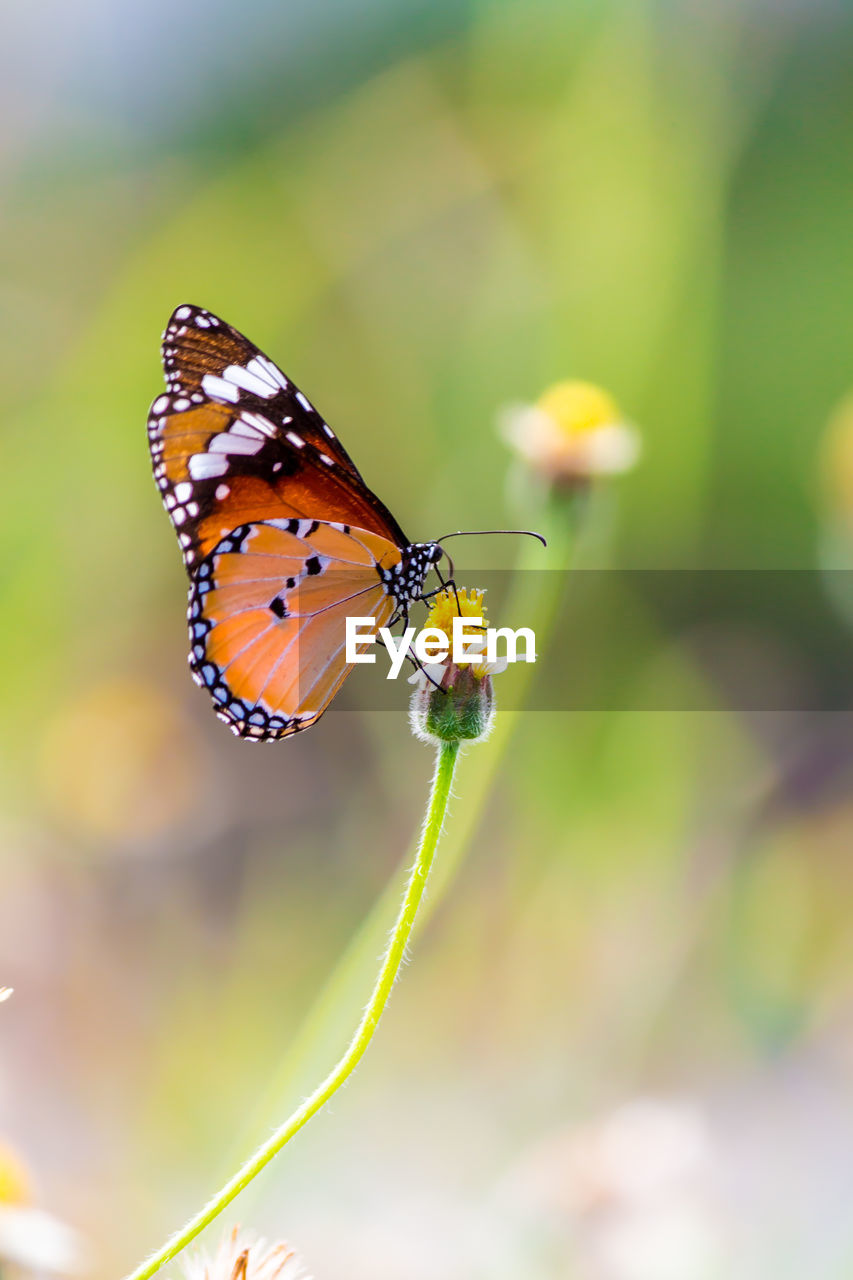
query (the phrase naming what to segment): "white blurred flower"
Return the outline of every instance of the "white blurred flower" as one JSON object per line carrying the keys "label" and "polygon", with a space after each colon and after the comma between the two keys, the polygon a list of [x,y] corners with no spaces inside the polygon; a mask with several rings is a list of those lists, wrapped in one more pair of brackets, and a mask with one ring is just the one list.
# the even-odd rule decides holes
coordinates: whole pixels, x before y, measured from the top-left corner
{"label": "white blurred flower", "polygon": [[711,1158],[710,1140],[703,1114],[691,1104],[640,1098],[620,1106],[596,1126],[577,1135],[569,1164],[567,1190],[576,1210],[583,1211],[591,1202],[638,1203],[656,1198],[708,1171]]}
{"label": "white blurred flower", "polygon": [[83,1270],[84,1258],[80,1237],[74,1230],[47,1212],[30,1207],[14,1207],[0,1204],[0,1261],[13,1263],[34,1272],[46,1272],[58,1275],[74,1274]]}
{"label": "white blurred flower", "polygon": [[213,1258],[201,1253],[190,1254],[184,1263],[184,1270],[187,1280],[312,1280],[302,1268],[301,1261],[295,1251],[284,1241],[267,1246],[264,1240],[241,1239],[239,1227],[235,1227],[229,1235],[224,1236]]}
{"label": "white blurred flower", "polygon": [[85,1261],[81,1238],[74,1230],[49,1213],[32,1206],[29,1174],[23,1162],[10,1145],[0,1142],[0,1271],[3,1263],[10,1263],[33,1272],[66,1275],[82,1271]]}
{"label": "white blurred flower", "polygon": [[724,1273],[728,1247],[727,1232],[712,1195],[712,1178],[716,1165],[710,1133],[702,1111],[686,1102],[640,1098],[624,1104],[597,1122],[565,1131],[541,1143],[515,1171],[503,1194],[526,1218],[570,1228],[576,1256],[585,1280],[708,1280]]}
{"label": "white blurred flower", "polygon": [[659,1203],[650,1203],[641,1208],[625,1209],[587,1234],[586,1248],[595,1276],[603,1280],[711,1280],[725,1273],[725,1253],[717,1224],[705,1205],[694,1196],[677,1194]]}
{"label": "white blurred flower", "polygon": [[552,483],[579,484],[597,477],[625,472],[634,466],[640,455],[640,438],[636,428],[625,420],[614,400],[607,392],[591,383],[573,380],[553,384],[534,405],[523,404],[507,408],[501,417],[500,428],[503,437],[523,460],[536,472]]}

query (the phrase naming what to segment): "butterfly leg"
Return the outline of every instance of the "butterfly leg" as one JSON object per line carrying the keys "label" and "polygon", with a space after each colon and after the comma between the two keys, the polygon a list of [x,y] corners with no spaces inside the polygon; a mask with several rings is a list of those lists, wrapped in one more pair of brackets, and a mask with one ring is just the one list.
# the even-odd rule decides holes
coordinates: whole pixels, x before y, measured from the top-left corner
{"label": "butterfly leg", "polygon": [[462,617],[460,604],[454,574],[453,563],[449,556],[447,557],[450,568],[450,574],[446,580],[436,564],[433,566],[436,574],[439,580],[439,587],[429,592],[422,595],[421,599],[426,601],[443,591],[452,590],[456,602],[458,615]]}
{"label": "butterfly leg", "polygon": [[[422,601],[426,601],[434,597],[442,591],[452,591],[456,602],[458,616],[462,617],[462,613],[455,578],[452,574],[446,580],[443,576],[437,566],[433,566],[439,579],[439,586],[431,591],[423,594],[420,598]],[[471,623],[471,629],[485,632],[487,629],[485,625],[475,626]],[[452,570],[452,561],[447,557],[450,562]]]}

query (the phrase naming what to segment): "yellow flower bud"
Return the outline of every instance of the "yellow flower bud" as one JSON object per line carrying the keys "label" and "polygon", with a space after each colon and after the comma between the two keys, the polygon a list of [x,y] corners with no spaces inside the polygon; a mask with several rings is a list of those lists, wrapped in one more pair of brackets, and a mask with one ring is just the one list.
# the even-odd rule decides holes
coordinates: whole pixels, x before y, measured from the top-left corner
{"label": "yellow flower bud", "polygon": [[[410,723],[416,736],[429,743],[482,740],[490,732],[494,718],[494,695],[489,664],[481,658],[456,663],[449,657],[445,662],[431,664],[411,677],[415,687],[410,704]],[[485,629],[487,622],[482,590],[443,590],[434,597],[425,626],[438,629],[452,637],[454,617],[481,618]]]}

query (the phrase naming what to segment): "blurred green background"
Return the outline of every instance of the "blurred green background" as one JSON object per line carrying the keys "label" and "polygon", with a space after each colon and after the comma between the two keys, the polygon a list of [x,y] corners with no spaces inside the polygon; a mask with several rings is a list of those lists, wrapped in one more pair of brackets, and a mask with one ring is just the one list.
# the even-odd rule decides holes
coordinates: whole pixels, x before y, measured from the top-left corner
{"label": "blurred green background", "polygon": [[[494,427],[500,409],[568,376],[605,385],[644,435],[642,466],[614,485],[610,540],[588,562],[623,567],[809,569],[847,547],[837,462],[819,482],[821,434],[853,381],[853,12],[840,0],[360,2],[35,3],[9,15],[2,79],[3,522],[0,743],[0,982],[16,989],[0,1012],[0,1130],[31,1166],[40,1202],[88,1237],[94,1276],[120,1275],[189,1215],[334,1058],[341,1039],[318,1045],[285,1095],[269,1101],[270,1082],[324,979],[398,864],[418,825],[432,760],[397,712],[334,711],[311,733],[273,749],[237,743],[213,717],[185,669],[184,572],[150,475],[144,418],[161,385],[159,335],[174,305],[191,300],[224,315],[270,353],[318,405],[412,537],[541,517],[511,498],[509,455]],[[600,711],[523,714],[499,764],[461,874],[422,935],[368,1059],[343,1094],[288,1149],[228,1219],[295,1241],[318,1280],[558,1280],[678,1280],[848,1277],[853,1269],[853,942],[850,935],[853,731],[845,712],[744,716],[720,698],[713,712],[650,712],[643,687],[626,686]],[[765,652],[761,637],[732,635],[733,652],[783,683],[813,678],[794,652]],[[670,637],[639,683],[704,678]],[[510,564],[516,547],[457,543],[462,572]],[[465,814],[466,761],[461,762],[457,806]]]}

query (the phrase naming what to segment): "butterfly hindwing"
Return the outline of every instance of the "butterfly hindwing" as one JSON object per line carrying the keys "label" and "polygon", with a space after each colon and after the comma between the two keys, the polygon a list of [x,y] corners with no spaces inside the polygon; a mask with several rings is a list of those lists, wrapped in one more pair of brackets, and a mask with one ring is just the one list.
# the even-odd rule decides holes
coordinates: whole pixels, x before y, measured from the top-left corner
{"label": "butterfly hindwing", "polygon": [[320,717],[351,669],[345,657],[346,617],[354,611],[385,626],[396,606],[376,570],[380,562],[388,566],[399,561],[399,549],[372,532],[320,521],[274,521],[249,522],[232,531],[199,566],[189,601],[190,662],[196,681],[208,689],[220,716],[238,735],[261,741],[277,740],[309,726]]}

